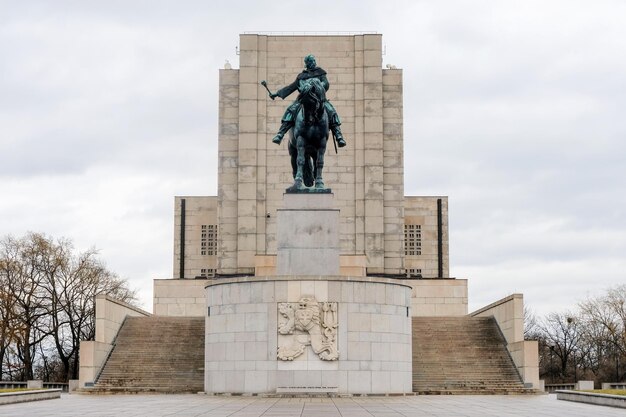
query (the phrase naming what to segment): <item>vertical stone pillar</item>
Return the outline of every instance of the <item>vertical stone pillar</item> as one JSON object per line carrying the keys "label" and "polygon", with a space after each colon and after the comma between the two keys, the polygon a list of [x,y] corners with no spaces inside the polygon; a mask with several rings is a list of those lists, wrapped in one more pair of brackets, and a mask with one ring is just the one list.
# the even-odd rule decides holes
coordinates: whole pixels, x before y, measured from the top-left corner
{"label": "vertical stone pillar", "polygon": [[239,154],[237,206],[238,228],[238,237],[237,244],[238,248],[237,265],[238,272],[252,272],[256,253],[257,212],[257,201],[258,155],[257,142],[258,88],[258,35],[241,35],[240,40],[239,100],[239,137],[238,150]]}
{"label": "vertical stone pillar", "polygon": [[354,130],[353,144],[354,150],[354,158],[355,180],[354,184],[355,206],[355,254],[365,254],[365,179],[364,156],[364,146],[365,142],[364,133],[364,107],[363,102],[364,76],[363,61],[364,57],[363,44],[363,36],[359,35],[354,37]]}
{"label": "vertical stone pillar", "polygon": [[219,226],[218,235],[218,272],[228,274],[237,272],[237,264],[238,222],[237,213],[238,205],[237,201],[238,191],[238,169],[239,153],[238,144],[239,122],[239,70],[229,69],[224,69],[219,71],[219,113],[218,118],[219,122],[218,143],[218,222]]}
{"label": "vertical stone pillar", "polygon": [[266,239],[267,229],[267,222],[266,213],[268,212],[267,201],[267,148],[270,144],[274,146],[270,141],[267,134],[267,106],[269,99],[264,90],[260,85],[260,80],[267,80],[268,76],[267,65],[267,36],[258,35],[257,40],[256,67],[257,73],[257,80],[255,87],[257,92],[256,139],[257,160],[256,171],[256,223],[255,246],[256,254],[267,254],[267,243]]}
{"label": "vertical stone pillar", "polygon": [[383,106],[383,176],[384,184],[383,188],[384,196],[384,263],[385,273],[404,274],[404,243],[403,239],[404,217],[403,134],[403,115],[402,70],[395,69],[382,70]]}
{"label": "vertical stone pillar", "polygon": [[363,35],[363,119],[364,155],[363,165],[364,169],[364,208],[365,222],[364,226],[365,246],[365,251],[368,261],[368,273],[384,273],[384,197],[383,186],[384,182],[383,173],[383,104],[382,71],[382,35]]}

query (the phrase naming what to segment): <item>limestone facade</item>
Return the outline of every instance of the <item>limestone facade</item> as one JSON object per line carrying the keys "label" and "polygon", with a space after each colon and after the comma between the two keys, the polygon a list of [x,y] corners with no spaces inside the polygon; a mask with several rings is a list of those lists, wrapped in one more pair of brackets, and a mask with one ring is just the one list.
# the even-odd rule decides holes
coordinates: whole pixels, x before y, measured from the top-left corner
{"label": "limestone facade", "polygon": [[468,288],[466,279],[408,279],[403,282],[412,287],[411,304],[411,312],[413,316],[462,316],[468,314]]}
{"label": "limestone facade", "polygon": [[207,281],[203,279],[155,279],[153,282],[153,311],[156,316],[172,316],[203,317],[206,313],[206,302],[204,292],[204,287]]}
{"label": "limestone facade", "polygon": [[[405,204],[404,209],[404,265],[408,276],[418,278],[449,278],[449,249],[448,226],[448,199],[444,196],[437,197],[427,196],[407,196],[404,200]],[[410,248],[409,241],[418,237],[410,236],[411,230],[414,235],[419,233],[419,244]]]}
{"label": "limestone facade", "polygon": [[215,276],[217,265],[217,244],[219,237],[219,231],[217,211],[217,198],[213,196],[176,196],[175,200],[173,266],[173,279],[192,278],[207,278]]}
{"label": "limestone facade", "polygon": [[[419,242],[419,250],[412,254],[407,252],[407,243],[404,235],[399,255],[404,263],[403,275],[409,278],[439,278],[439,244],[441,240],[441,256],[442,278],[449,278],[448,197],[407,196],[404,200],[404,229],[411,227],[420,231]],[[218,226],[217,204],[218,200],[216,196],[190,196],[182,197],[176,196],[175,201],[174,236],[174,260],[173,277],[177,279],[181,278],[180,270],[181,266],[181,226],[182,200],[185,200],[185,239],[184,278],[211,278],[217,271],[217,257],[213,255],[202,255],[202,226],[215,225],[216,235],[215,239],[219,241],[222,228]],[[365,276],[367,269],[367,258],[365,254],[344,254],[340,258],[340,275],[351,276]],[[275,275],[276,271],[276,254],[256,254],[252,274],[259,276]],[[438,201],[441,201],[441,219],[438,215]],[[438,224],[439,219],[443,225],[439,234]]]}

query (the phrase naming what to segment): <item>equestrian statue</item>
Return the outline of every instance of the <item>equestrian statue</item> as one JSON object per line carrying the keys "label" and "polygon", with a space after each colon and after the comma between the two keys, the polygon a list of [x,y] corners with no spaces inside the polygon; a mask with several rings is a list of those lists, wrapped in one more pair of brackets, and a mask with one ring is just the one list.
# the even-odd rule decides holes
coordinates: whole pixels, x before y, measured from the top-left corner
{"label": "equestrian statue", "polygon": [[260,82],[268,90],[269,96],[273,101],[277,96],[284,99],[297,90],[299,93],[297,98],[285,111],[279,131],[271,141],[279,145],[288,131],[292,131],[288,146],[293,173],[294,183],[286,192],[310,191],[316,192],[330,192],[325,187],[322,177],[325,151],[330,129],[333,134],[335,148],[347,146],[340,129],[341,122],[337,113],[332,105],[326,98],[326,92],[329,88],[329,83],[324,70],[317,66],[314,55],[307,55],[304,59],[305,69],[299,74],[294,82],[274,93],[270,91],[265,81]]}

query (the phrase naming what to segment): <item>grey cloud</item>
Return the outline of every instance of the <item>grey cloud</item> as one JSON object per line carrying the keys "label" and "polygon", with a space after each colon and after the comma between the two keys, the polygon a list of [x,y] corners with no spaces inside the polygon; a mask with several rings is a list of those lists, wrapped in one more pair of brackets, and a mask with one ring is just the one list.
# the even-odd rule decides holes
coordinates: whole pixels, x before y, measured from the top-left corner
{"label": "grey cloud", "polygon": [[217,72],[227,58],[237,68],[238,33],[257,30],[379,31],[387,48],[383,61],[404,69],[406,195],[450,195],[451,273],[470,278],[470,303],[485,304],[516,290],[527,293],[526,301],[546,309],[574,302],[579,295],[620,279],[626,232],[626,151],[625,86],[626,6],[618,1],[589,4],[575,1],[505,3],[496,1],[398,2],[391,4],[373,1],[336,3],[323,20],[304,21],[298,7],[307,2],[156,2],[147,0],[94,2],[11,2],[0,6],[0,121],[0,186],[9,198],[0,199],[0,216],[13,219],[2,231],[18,233],[33,229],[75,238],[78,245],[100,247],[111,268],[139,283],[171,275],[172,197],[184,194],[216,194]]}

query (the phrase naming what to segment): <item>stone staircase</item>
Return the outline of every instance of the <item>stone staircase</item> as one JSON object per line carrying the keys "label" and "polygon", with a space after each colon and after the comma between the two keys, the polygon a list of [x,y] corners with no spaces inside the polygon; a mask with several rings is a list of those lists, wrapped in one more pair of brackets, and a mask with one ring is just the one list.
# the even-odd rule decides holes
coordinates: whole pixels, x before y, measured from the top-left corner
{"label": "stone staircase", "polygon": [[491,318],[461,316],[459,317],[416,317],[412,318],[413,350],[413,391],[422,394],[512,394],[535,393],[532,389],[525,388],[518,372],[506,348],[506,343],[495,320]]}
{"label": "stone staircase", "polygon": [[205,321],[203,317],[152,317],[127,317],[116,338],[114,347],[106,363],[93,388],[85,390],[92,393],[139,392],[156,392],[167,393],[204,391],[204,339]]}

